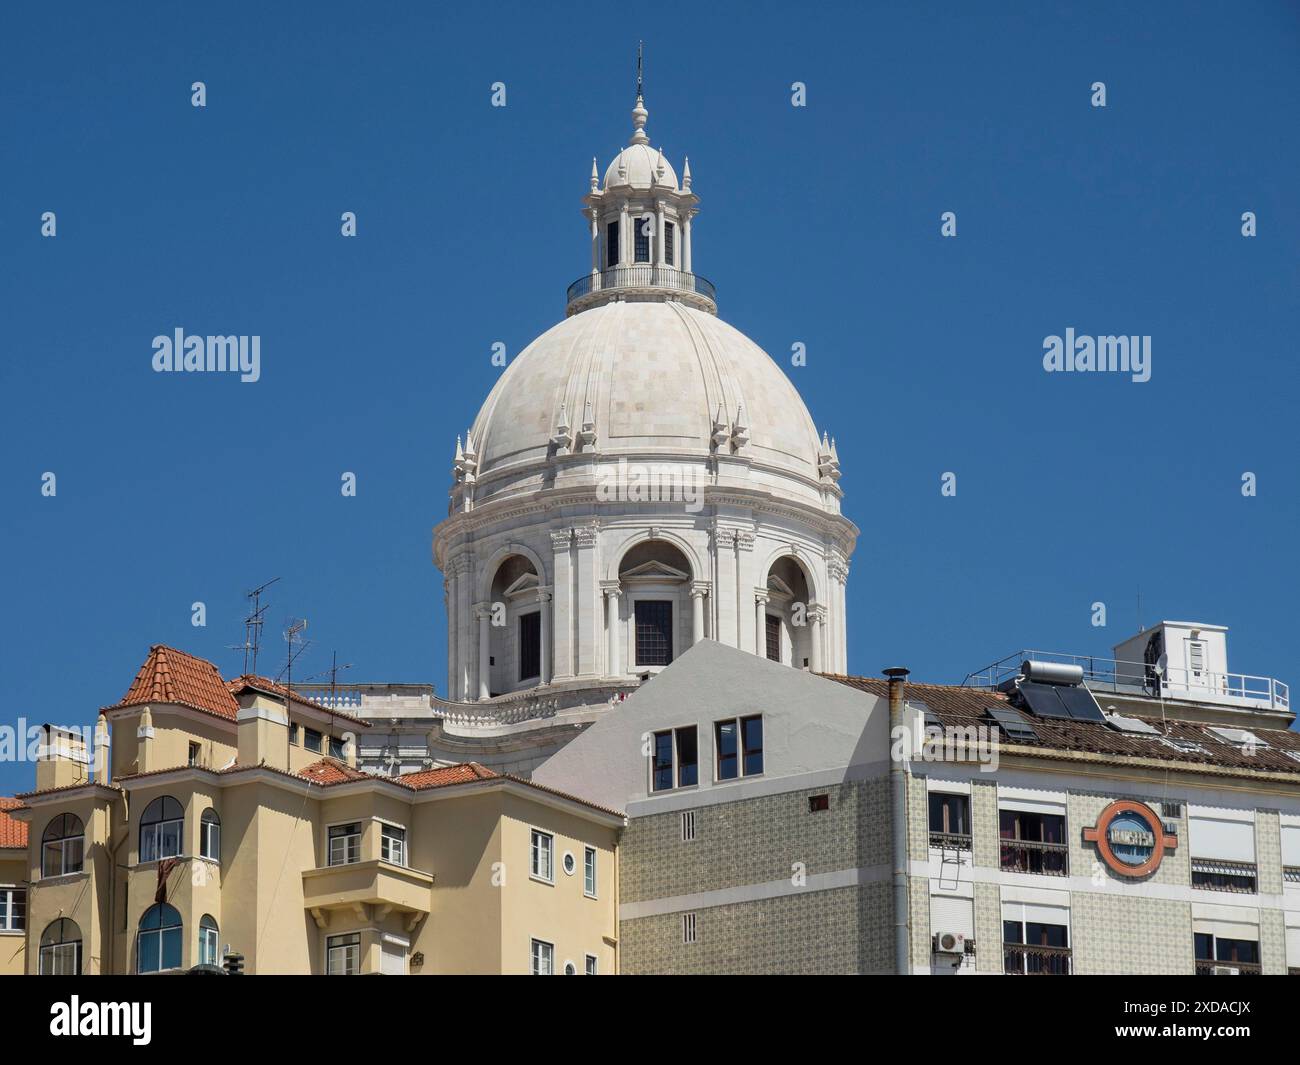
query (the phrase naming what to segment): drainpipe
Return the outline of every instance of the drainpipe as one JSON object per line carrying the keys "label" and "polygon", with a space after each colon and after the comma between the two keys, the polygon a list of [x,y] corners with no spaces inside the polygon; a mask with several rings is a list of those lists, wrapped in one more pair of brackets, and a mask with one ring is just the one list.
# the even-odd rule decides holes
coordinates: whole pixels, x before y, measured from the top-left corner
{"label": "drainpipe", "polygon": [[[907,835],[907,779],[901,759],[891,759],[889,774],[890,780],[891,832],[894,906],[895,970],[898,975],[910,975],[910,939],[909,894],[907,867],[909,849]],[[889,723],[891,748],[903,725],[905,679],[910,671],[902,667],[892,667],[883,671],[888,680]]]}

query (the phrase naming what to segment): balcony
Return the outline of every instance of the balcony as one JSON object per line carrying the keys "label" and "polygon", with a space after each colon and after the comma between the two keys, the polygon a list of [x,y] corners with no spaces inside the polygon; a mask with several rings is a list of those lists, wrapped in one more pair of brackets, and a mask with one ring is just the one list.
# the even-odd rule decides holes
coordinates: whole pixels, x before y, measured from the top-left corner
{"label": "balcony", "polygon": [[1012,840],[1002,839],[1001,843],[1001,857],[1000,866],[1002,871],[1042,875],[1059,876],[1068,876],[1068,846],[1062,843],[1050,843],[1027,840]]}
{"label": "balcony", "polygon": [[671,298],[712,313],[716,313],[716,291],[714,285],[703,277],[671,267],[647,263],[612,267],[583,275],[568,286],[566,316],[570,316],[597,304],[616,298],[649,299]]}
{"label": "balcony", "polygon": [[929,846],[933,849],[967,851],[972,850],[972,837],[968,834],[941,832],[931,831],[929,835]]}
{"label": "balcony", "polygon": [[380,860],[373,860],[306,870],[302,874],[304,905],[312,914],[318,926],[324,928],[332,911],[353,911],[359,920],[368,921],[364,906],[379,907],[374,920],[380,920],[394,912],[406,915],[409,930],[430,912],[434,877],[429,873],[396,865]]}
{"label": "balcony", "polygon": [[1004,943],[1004,972],[1009,975],[1072,975],[1072,950],[1067,947],[1037,946]]}
{"label": "balcony", "polygon": [[1191,861],[1192,887],[1202,890],[1252,894],[1257,891],[1257,868],[1254,863],[1250,863],[1205,859],[1193,857]]}
{"label": "balcony", "polygon": [[1262,969],[1259,963],[1235,961],[1213,961],[1201,959],[1195,962],[1195,974],[1199,976],[1206,975],[1261,975]]}

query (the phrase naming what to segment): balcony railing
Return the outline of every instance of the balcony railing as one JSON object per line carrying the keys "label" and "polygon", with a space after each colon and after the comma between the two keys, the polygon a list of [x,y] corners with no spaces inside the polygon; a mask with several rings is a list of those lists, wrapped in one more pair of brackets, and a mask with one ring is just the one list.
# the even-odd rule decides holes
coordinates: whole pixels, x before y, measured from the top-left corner
{"label": "balcony railing", "polygon": [[932,831],[929,836],[931,848],[950,850],[959,850],[970,851],[972,847],[972,837],[968,834],[964,834]]}
{"label": "balcony railing", "polygon": [[1257,889],[1257,865],[1250,863],[1205,859],[1193,857],[1191,861],[1192,885],[1196,889],[1242,893],[1255,893]]}
{"label": "balcony railing", "polygon": [[[1260,963],[1256,963],[1236,961],[1219,961],[1197,960],[1195,964],[1195,975],[1260,975],[1262,971]],[[1232,970],[1236,970],[1235,974]]]}
{"label": "balcony railing", "polygon": [[1013,840],[1001,839],[1001,867],[1002,871],[1058,876],[1068,876],[1068,848],[1066,844],[1041,842],[1026,840]]}
{"label": "balcony railing", "polygon": [[716,299],[715,285],[703,277],[671,267],[647,263],[606,268],[600,271],[586,274],[574,281],[567,289],[566,302],[572,310],[574,304],[596,293],[612,290],[658,290],[698,297],[712,306]]}
{"label": "balcony railing", "polygon": [[1289,711],[1289,686],[1273,677],[1227,673],[1215,673],[1178,667],[1159,668],[1150,664],[1039,650],[1022,650],[967,675],[964,685],[994,689],[1018,675],[1023,661],[1030,660],[1082,667],[1084,682],[1090,690],[1206,701],[1224,701],[1257,708]]}
{"label": "balcony railing", "polygon": [[1004,943],[1004,973],[1011,975],[1072,975],[1072,950],[1065,947],[1038,946]]}

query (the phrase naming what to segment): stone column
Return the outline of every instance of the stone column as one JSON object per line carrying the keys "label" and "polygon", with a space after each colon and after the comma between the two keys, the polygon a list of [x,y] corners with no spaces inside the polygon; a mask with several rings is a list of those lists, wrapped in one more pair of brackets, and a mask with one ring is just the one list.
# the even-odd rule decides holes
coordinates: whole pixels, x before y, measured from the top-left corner
{"label": "stone column", "polygon": [[605,598],[607,641],[607,665],[608,673],[613,676],[621,675],[621,624],[620,611],[621,589],[616,585],[608,585],[603,588]]}
{"label": "stone column", "polygon": [[666,265],[665,255],[664,210],[662,202],[657,204],[656,221],[656,252],[655,256],[657,265],[661,268]]}
{"label": "stone column", "polygon": [[456,632],[456,657],[452,665],[455,671],[455,700],[472,701],[470,663],[472,658],[474,637],[472,608],[474,571],[473,556],[467,552],[454,557],[452,568],[456,576],[456,598],[454,623]]}
{"label": "stone column", "polygon": [[599,245],[599,223],[597,210],[593,207],[590,212],[591,226],[592,270],[593,275],[598,274],[600,266]]}
{"label": "stone column", "polygon": [[478,699],[482,701],[490,698],[490,630],[492,610],[490,602],[477,605],[475,612],[478,619],[479,637],[478,678]]}
{"label": "stone column", "polygon": [[576,581],[576,601],[574,605],[577,636],[576,650],[577,674],[581,676],[597,676],[603,672],[604,664],[602,659],[600,633],[602,605],[598,569],[599,565],[598,528],[593,524],[574,527],[574,561]]}
{"label": "stone column", "polygon": [[457,644],[457,627],[455,614],[456,606],[456,574],[450,570],[444,581],[444,605],[447,622],[447,696],[450,700],[456,700]]}
{"label": "stone column", "polygon": [[715,529],[714,540],[715,566],[715,591],[714,602],[717,622],[714,637],[720,642],[740,649],[739,629],[741,624],[736,614],[741,606],[738,582],[735,540],[736,530],[723,527]]}
{"label": "stone column", "polygon": [[758,592],[755,597],[755,618],[756,630],[755,653],[760,657],[766,657],[766,608],[770,597],[764,592]]}
{"label": "stone column", "polygon": [[702,586],[696,585],[691,588],[690,593],[692,601],[692,620],[693,626],[692,637],[693,643],[698,643],[705,638],[704,625],[704,598],[707,590]]}
{"label": "stone column", "polygon": [[559,680],[573,676],[573,617],[574,611],[571,554],[572,533],[570,529],[552,530],[550,537],[553,554],[553,570],[554,576],[552,588],[553,602],[553,680]]}
{"label": "stone column", "polygon": [[626,266],[631,260],[629,217],[628,207],[625,201],[620,208],[620,230],[619,253],[619,266]]}
{"label": "stone column", "polygon": [[552,657],[550,606],[551,594],[549,590],[538,590],[539,610],[540,642],[540,685],[549,684],[551,677],[551,655]]}
{"label": "stone column", "polygon": [[810,652],[810,668],[813,673],[822,673],[822,641],[823,637],[822,626],[822,612],[819,607],[808,611],[810,626],[811,647]]}
{"label": "stone column", "polygon": [[691,214],[688,210],[681,221],[682,231],[682,268],[685,272],[692,273],[691,234]]}

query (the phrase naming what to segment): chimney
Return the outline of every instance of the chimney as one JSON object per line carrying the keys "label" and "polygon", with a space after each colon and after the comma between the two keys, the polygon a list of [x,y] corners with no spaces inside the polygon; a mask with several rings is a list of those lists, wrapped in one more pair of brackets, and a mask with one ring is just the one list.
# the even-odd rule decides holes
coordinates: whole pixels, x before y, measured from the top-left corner
{"label": "chimney", "polygon": [[87,783],[89,779],[89,768],[85,740],[79,733],[45,723],[42,727],[43,739],[39,749],[36,776],[36,790],[41,791]]}
{"label": "chimney", "polygon": [[[902,976],[911,973],[910,950],[910,898],[907,869],[909,848],[907,834],[907,780],[900,758],[890,757],[891,847],[895,936],[895,971]],[[888,680],[889,740],[891,751],[898,747],[896,740],[903,725],[906,678],[910,671],[902,667],[891,667],[883,671]]]}
{"label": "chimney", "polygon": [[95,781],[102,784],[107,784],[110,778],[111,752],[111,744],[110,731],[106,720],[101,714],[96,722],[94,737],[93,772]]}
{"label": "chimney", "polygon": [[141,712],[137,729],[137,755],[136,772],[141,773],[148,772],[157,767],[153,765],[153,752],[154,730],[150,708],[146,705]]}
{"label": "chimney", "polygon": [[354,733],[348,732],[343,735],[343,758],[347,765],[352,768],[357,768],[357,741]]}
{"label": "chimney", "polygon": [[288,711],[284,705],[254,691],[249,691],[239,698],[241,704],[237,712],[237,725],[238,763],[243,766],[266,765],[270,768],[288,770]]}

